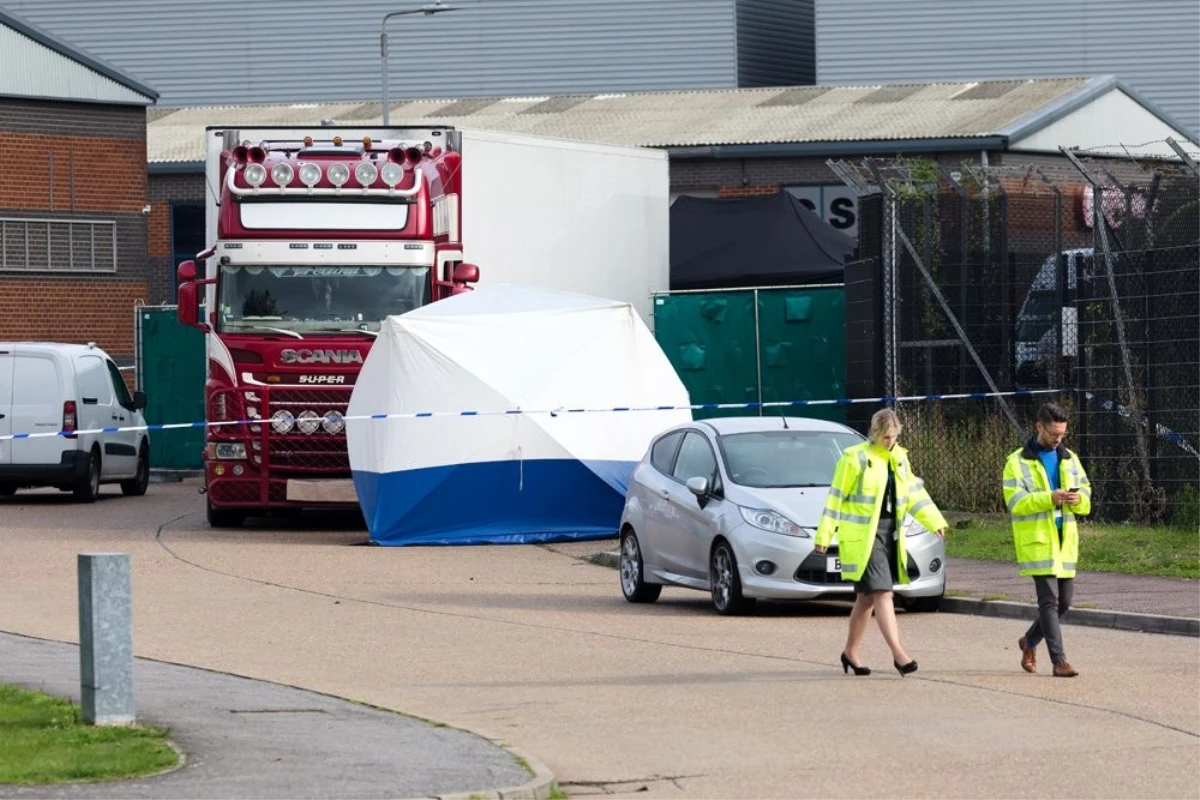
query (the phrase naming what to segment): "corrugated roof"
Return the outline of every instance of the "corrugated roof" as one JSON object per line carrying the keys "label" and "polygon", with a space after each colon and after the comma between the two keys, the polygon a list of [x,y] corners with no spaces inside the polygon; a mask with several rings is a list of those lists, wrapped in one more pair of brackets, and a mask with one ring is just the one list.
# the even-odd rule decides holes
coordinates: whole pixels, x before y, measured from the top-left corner
{"label": "corrugated roof", "polygon": [[[611,144],[668,148],[795,143],[969,139],[1001,136],[1005,130],[1077,95],[1092,83],[1091,77],[897,85],[793,87],[679,91],[531,97],[423,99],[397,102],[391,107],[390,120],[395,125],[449,124],[459,128],[514,132]],[[319,125],[323,119],[346,125],[368,126],[381,124],[380,103],[369,100],[339,103],[155,109],[149,113],[148,152],[150,163],[195,162],[203,159],[205,126]]]}
{"label": "corrugated roof", "polygon": [[[0,83],[0,92],[15,96],[108,102],[149,104],[159,97],[156,90],[125,72],[11,13],[0,8],[0,29],[8,29],[10,38],[2,39],[6,46],[0,49],[5,55],[0,60],[0,69],[6,79]],[[70,62],[77,74],[67,70],[55,70],[49,61],[41,63],[37,61],[43,54]],[[125,92],[113,92],[114,87],[121,87]]]}

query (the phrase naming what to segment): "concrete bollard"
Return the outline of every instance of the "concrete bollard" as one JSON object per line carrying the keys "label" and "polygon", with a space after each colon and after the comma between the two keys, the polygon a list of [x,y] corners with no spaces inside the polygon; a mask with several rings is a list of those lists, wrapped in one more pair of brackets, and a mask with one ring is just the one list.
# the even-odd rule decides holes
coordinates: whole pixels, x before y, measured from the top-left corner
{"label": "concrete bollard", "polygon": [[131,573],[129,555],[120,553],[80,553],[78,557],[78,569],[82,714],[84,722],[95,725],[129,725],[134,723],[132,623],[131,616]]}

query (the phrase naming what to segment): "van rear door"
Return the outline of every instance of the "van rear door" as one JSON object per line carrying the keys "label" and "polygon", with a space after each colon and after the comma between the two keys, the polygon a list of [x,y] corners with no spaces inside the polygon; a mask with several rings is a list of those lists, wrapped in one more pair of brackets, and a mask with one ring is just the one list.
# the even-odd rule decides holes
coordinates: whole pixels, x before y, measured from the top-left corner
{"label": "van rear door", "polygon": [[[12,429],[14,433],[55,433],[61,429],[64,403],[63,378],[60,374],[59,365],[53,354],[17,347],[13,372]],[[48,465],[61,463],[65,440],[55,435],[12,441],[11,463],[15,465]]]}
{"label": "van rear door", "polygon": [[[13,370],[15,359],[12,346],[0,345],[0,436],[6,436],[13,433],[12,424],[12,407]],[[0,439],[0,465],[8,465],[12,464],[11,453],[12,441]]]}

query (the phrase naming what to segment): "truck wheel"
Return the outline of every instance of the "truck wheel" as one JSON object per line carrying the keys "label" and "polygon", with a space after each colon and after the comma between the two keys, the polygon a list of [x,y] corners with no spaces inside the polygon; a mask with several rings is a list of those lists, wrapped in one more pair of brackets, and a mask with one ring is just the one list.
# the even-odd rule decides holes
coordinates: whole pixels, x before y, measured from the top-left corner
{"label": "truck wheel", "polygon": [[141,496],[146,493],[149,481],[148,448],[144,443],[139,450],[136,474],[134,478],[121,481],[119,486],[125,496]]}
{"label": "truck wheel", "polygon": [[89,455],[87,474],[73,487],[73,493],[76,500],[85,503],[94,503],[99,493],[101,469],[101,462],[100,455],[97,449],[93,448]]}
{"label": "truck wheel", "polygon": [[234,509],[224,509],[214,508],[210,502],[206,502],[206,514],[208,523],[210,527],[219,528],[238,528],[242,526],[246,520],[247,514],[242,511]]}

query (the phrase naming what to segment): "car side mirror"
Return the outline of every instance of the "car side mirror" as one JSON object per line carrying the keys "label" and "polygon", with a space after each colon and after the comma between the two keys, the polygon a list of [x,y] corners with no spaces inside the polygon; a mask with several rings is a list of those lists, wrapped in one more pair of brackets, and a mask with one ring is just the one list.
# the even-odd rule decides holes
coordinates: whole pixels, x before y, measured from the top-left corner
{"label": "car side mirror", "polygon": [[140,390],[133,393],[133,407],[135,411],[140,411],[146,408],[147,400],[145,392]]}
{"label": "car side mirror", "polygon": [[688,478],[685,484],[687,489],[697,497],[700,508],[704,508],[707,504],[710,498],[710,480],[706,477],[697,477]]}

